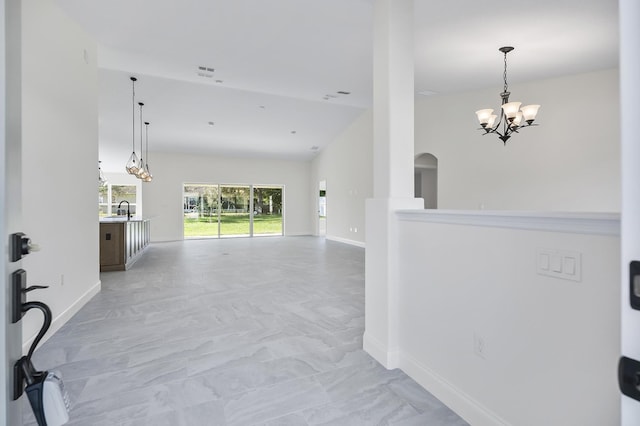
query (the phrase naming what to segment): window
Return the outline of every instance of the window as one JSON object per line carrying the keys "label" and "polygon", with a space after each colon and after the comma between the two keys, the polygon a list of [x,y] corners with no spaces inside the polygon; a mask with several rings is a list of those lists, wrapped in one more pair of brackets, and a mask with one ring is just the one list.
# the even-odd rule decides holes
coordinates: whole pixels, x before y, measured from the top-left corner
{"label": "window", "polygon": [[[98,197],[99,217],[106,217],[118,214],[118,206],[122,200],[129,202],[129,210],[131,215],[135,215],[137,211],[137,185],[126,185],[106,184],[108,185],[99,187]],[[126,214],[127,203],[122,203],[121,209],[124,209]]]}

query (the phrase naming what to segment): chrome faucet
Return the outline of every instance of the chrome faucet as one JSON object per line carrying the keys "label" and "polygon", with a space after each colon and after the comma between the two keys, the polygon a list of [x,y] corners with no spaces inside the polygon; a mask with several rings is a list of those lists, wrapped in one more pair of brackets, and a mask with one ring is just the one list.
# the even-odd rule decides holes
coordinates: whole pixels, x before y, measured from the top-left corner
{"label": "chrome faucet", "polygon": [[127,200],[123,200],[118,204],[118,208],[119,210],[122,204],[123,203],[127,203],[127,220],[130,220],[131,218],[130,208],[130,204]]}

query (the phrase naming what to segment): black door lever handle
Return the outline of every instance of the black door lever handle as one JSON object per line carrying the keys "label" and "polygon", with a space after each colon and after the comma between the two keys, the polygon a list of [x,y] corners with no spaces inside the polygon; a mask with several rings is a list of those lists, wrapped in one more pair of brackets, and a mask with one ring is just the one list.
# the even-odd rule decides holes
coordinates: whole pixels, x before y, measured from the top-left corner
{"label": "black door lever handle", "polygon": [[39,289],[45,289],[50,287],[48,286],[36,285],[20,290],[24,293]]}

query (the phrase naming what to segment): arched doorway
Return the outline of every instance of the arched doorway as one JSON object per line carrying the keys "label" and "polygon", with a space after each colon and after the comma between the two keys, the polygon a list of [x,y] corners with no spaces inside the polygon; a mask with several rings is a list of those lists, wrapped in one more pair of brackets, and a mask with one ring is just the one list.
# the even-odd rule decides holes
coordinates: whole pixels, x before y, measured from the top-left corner
{"label": "arched doorway", "polygon": [[414,182],[415,198],[424,198],[424,209],[437,209],[437,180],[438,160],[434,155],[427,153],[423,153],[416,156],[414,163]]}

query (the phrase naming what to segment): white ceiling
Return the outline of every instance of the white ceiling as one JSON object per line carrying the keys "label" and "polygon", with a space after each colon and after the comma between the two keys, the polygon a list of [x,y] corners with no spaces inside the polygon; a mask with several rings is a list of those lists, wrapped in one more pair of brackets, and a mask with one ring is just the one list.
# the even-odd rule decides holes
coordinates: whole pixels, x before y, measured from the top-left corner
{"label": "white ceiling", "polygon": [[[184,152],[309,160],[315,153],[312,146],[324,147],[372,103],[372,30],[373,0],[113,0],[56,0],[59,5],[97,39],[100,71],[100,153],[105,171],[120,171],[131,150],[131,74],[139,78],[136,88],[137,100],[145,102],[144,117],[150,122],[149,135],[151,151]],[[540,0],[536,1],[464,0],[437,1],[415,0],[416,32],[416,92],[427,90],[441,94],[491,87],[502,88],[502,61],[499,46],[513,45],[517,49],[509,55],[509,83],[616,67],[618,54],[617,0]],[[198,65],[216,69],[209,77],[198,76]],[[349,91],[350,95],[338,95],[337,91]]]}

